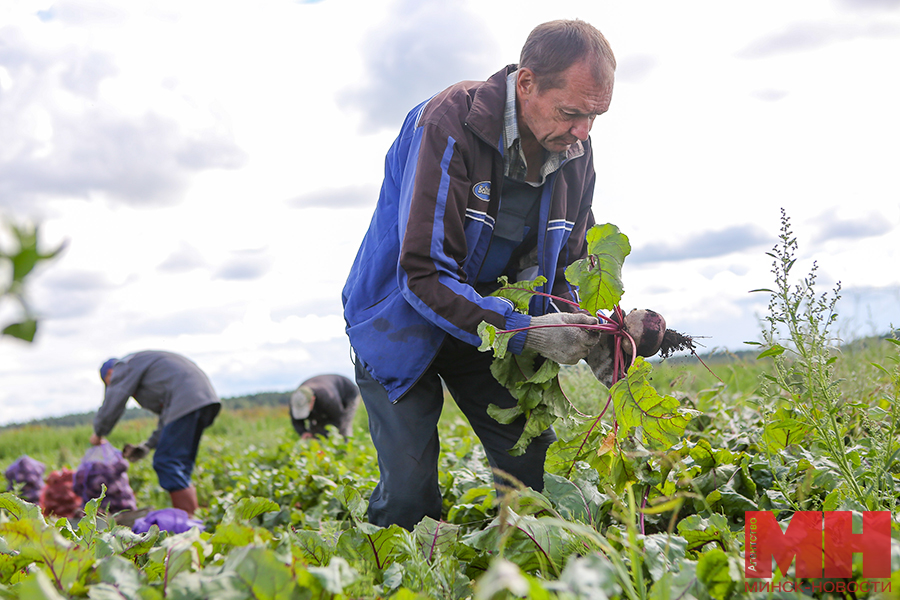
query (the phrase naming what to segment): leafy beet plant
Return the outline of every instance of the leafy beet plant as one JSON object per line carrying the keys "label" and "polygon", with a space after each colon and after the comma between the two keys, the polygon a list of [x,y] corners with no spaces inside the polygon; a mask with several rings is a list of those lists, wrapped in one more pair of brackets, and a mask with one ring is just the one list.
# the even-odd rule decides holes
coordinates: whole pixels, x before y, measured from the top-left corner
{"label": "leafy beet plant", "polygon": [[515,333],[538,327],[555,327],[550,325],[508,330],[500,330],[485,321],[479,327],[482,351],[493,350],[495,357],[490,370],[518,401],[515,407],[506,410],[491,404],[488,413],[501,423],[510,423],[522,415],[526,417],[525,430],[509,452],[514,455],[522,454],[533,438],[560,419],[575,419],[587,423],[582,449],[610,405],[614,408],[613,428],[619,440],[639,431],[644,443],[653,449],[665,450],[680,439],[694,412],[683,408],[674,397],[660,395],[649,382],[651,366],[640,357],[627,359],[626,347],[635,348],[636,344],[625,328],[625,315],[619,305],[624,291],[621,274],[624,261],[631,249],[628,239],[614,224],[596,225],[587,232],[588,256],[573,263],[565,271],[566,279],[579,289],[579,304],[537,290],[547,281],[542,276],[530,282],[507,283],[494,294],[513,301],[517,310],[527,314],[532,295],[550,296],[555,302],[569,304],[595,315],[601,322],[597,325],[564,325],[596,330],[612,337],[614,346],[612,383],[605,408],[599,415],[584,415],[573,406],[560,386],[559,375],[560,365],[528,349],[518,356],[507,351],[508,342]]}

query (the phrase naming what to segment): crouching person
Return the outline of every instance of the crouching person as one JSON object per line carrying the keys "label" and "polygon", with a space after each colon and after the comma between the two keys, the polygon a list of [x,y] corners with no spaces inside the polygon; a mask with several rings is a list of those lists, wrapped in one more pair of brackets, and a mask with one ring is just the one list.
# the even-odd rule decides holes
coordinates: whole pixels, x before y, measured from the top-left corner
{"label": "crouching person", "polygon": [[340,375],[328,374],[313,377],[303,382],[291,395],[290,404],[291,421],[300,437],[323,436],[327,435],[327,425],[333,425],[345,438],[352,434],[352,424],[359,400],[359,389],[351,380]]}
{"label": "crouching person", "polygon": [[144,458],[154,448],[153,467],[157,474],[160,486],[170,493],[173,508],[183,509],[191,517],[198,507],[197,492],[190,481],[203,431],[215,421],[221,407],[220,400],[207,376],[195,363],[180,355],[162,351],[142,351],[117,359],[110,359],[101,366],[100,373],[106,386],[104,400],[94,419],[94,433],[89,440],[92,445],[100,445],[124,413],[128,399],[132,396],[141,407],[159,415],[158,427],[147,441],[137,446],[126,444],[123,449],[123,456],[132,462]]}

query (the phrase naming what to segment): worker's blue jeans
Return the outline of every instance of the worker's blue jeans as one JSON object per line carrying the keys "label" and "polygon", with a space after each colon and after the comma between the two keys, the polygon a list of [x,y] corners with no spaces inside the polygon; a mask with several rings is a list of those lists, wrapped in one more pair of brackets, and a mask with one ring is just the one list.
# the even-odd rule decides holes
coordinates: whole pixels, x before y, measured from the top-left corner
{"label": "worker's blue jeans", "polygon": [[217,403],[204,406],[181,417],[163,427],[153,457],[153,467],[157,474],[161,488],[170,491],[177,491],[190,487],[192,474],[194,467],[201,437],[204,430],[213,423],[222,405]]}
{"label": "worker's blue jeans", "polygon": [[508,425],[501,424],[486,413],[491,403],[503,408],[513,407],[517,402],[489,371],[493,356],[491,352],[479,352],[477,348],[448,336],[433,363],[416,384],[396,403],[391,403],[385,390],[366,370],[361,360],[357,359],[356,378],[368,415],[370,433],[378,454],[380,479],[369,501],[368,515],[370,522],[385,527],[395,523],[410,530],[426,515],[437,520],[441,518],[442,499],[438,481],[438,462],[440,446],[437,427],[443,404],[442,380],[479,437],[491,466],[511,475],[535,490],[543,490],[544,461],[548,447],[557,439],[551,427],[533,440],[523,456],[511,456],[508,452],[524,430],[525,416]]}

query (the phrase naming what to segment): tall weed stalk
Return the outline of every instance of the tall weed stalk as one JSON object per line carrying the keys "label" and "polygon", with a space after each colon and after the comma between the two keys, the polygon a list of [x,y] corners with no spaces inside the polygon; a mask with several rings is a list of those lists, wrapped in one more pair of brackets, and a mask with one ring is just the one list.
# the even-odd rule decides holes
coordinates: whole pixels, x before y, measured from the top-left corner
{"label": "tall weed stalk", "polygon": [[[867,410],[858,399],[848,399],[841,392],[841,381],[835,373],[836,363],[841,359],[838,339],[831,333],[838,316],[836,308],[840,295],[840,283],[829,293],[818,294],[816,290],[817,263],[813,263],[808,275],[791,284],[791,272],[795,264],[798,245],[786,213],[782,209],[779,242],[768,255],[773,258],[774,289],[756,290],[771,293],[763,336],[765,348],[758,358],[772,357],[774,367],[771,374],[764,374],[763,395],[773,402],[775,410],[764,414],[765,430],[763,445],[770,459],[791,444],[809,440],[834,467],[842,483],[825,501],[825,509],[833,508],[850,498],[859,509],[890,509],[885,487],[891,486],[883,476],[884,460],[872,462],[870,449],[862,447],[856,441],[860,409]],[[786,498],[796,510],[797,502],[785,493]],[[787,492],[786,482],[778,482],[783,492]],[[894,445],[888,439],[888,450]]]}

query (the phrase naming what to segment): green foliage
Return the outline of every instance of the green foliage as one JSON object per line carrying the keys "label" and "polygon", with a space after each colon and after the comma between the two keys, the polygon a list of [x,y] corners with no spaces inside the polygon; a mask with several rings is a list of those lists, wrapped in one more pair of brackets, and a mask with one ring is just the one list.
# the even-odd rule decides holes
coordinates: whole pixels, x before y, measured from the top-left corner
{"label": "green foliage", "polygon": [[519,355],[509,355],[506,360],[496,360],[492,363],[491,370],[497,380],[510,390],[511,395],[518,401],[516,406],[508,409],[502,409],[491,403],[487,413],[501,423],[510,423],[522,415],[526,416],[525,429],[516,443],[510,450],[510,454],[517,455],[524,453],[533,438],[539,435],[558,419],[567,417],[571,411],[570,406],[560,387],[558,376],[559,365],[553,361],[544,360],[533,351],[526,351]]}
{"label": "green foliage", "polygon": [[566,269],[565,274],[568,281],[578,287],[581,307],[596,315],[600,310],[612,310],[620,301],[624,291],[621,274],[622,266],[626,257],[631,251],[629,240],[615,225],[606,224],[593,226],[587,233],[588,256],[575,262]]}
{"label": "green foliage", "polygon": [[640,431],[644,443],[652,450],[666,450],[680,440],[688,423],[698,412],[681,408],[679,401],[672,396],[661,396],[649,382],[649,377],[652,367],[642,357],[637,357],[626,378],[616,383],[611,390],[619,427],[617,435],[621,438],[636,430]]}
{"label": "green foliage", "polygon": [[62,245],[49,252],[42,251],[39,247],[39,235],[37,226],[0,223],[0,243],[4,233],[12,238],[12,248],[6,248],[0,244],[0,302],[7,300],[16,305],[19,313],[16,321],[6,324],[0,331],[0,337],[9,336],[29,342],[33,341],[37,328],[37,321],[28,304],[26,294],[26,280],[38,265],[56,257],[63,249]]}
{"label": "green foliage", "polygon": [[[764,595],[744,592],[743,562],[745,510],[771,510],[785,522],[794,510],[862,509],[896,497],[898,437],[896,411],[900,382],[900,341],[875,338],[825,350],[808,346],[827,340],[827,335],[800,336],[808,348],[800,351],[788,333],[759,350],[781,346],[758,361],[730,355],[708,360],[719,380],[701,365],[668,360],[652,366],[640,360],[610,392],[583,366],[538,374],[546,363],[516,364],[530,376],[558,383],[578,410],[555,422],[559,439],[548,452],[543,490],[496,487],[480,443],[451,401],[441,420],[440,486],[444,501],[441,519],[425,519],[411,531],[366,523],[367,500],[378,479],[377,457],[368,435],[363,407],[350,438],[298,439],[283,407],[223,412],[204,437],[194,474],[205,531],[133,533],[90,501],[81,519],[52,519],[10,493],[0,494],[0,598],[135,600],[219,598],[391,598],[396,600],[487,598],[730,600]],[[36,427],[0,431],[5,465],[18,457],[29,438],[61,439],[48,455],[53,461],[64,453],[79,460],[90,429]],[[159,488],[149,460],[130,465],[128,473],[140,507],[163,507],[169,497]],[[830,413],[843,437],[845,458],[869,505],[861,505],[818,427],[833,428]],[[828,404],[805,361],[826,355]],[[150,433],[154,420],[123,424],[126,442]],[[860,561],[845,584],[862,580]],[[892,555],[900,558],[900,542],[892,540]],[[797,321],[806,332],[810,320],[801,314]],[[520,392],[526,403],[535,402],[533,392]],[[879,597],[873,590],[854,597]]]}
{"label": "green foliage", "polygon": [[516,311],[527,314],[530,302],[533,297],[535,292],[547,282],[546,278],[542,276],[538,277],[531,281],[524,281],[509,285],[507,276],[503,276],[498,279],[501,286],[493,295],[508,299],[513,302]]}

